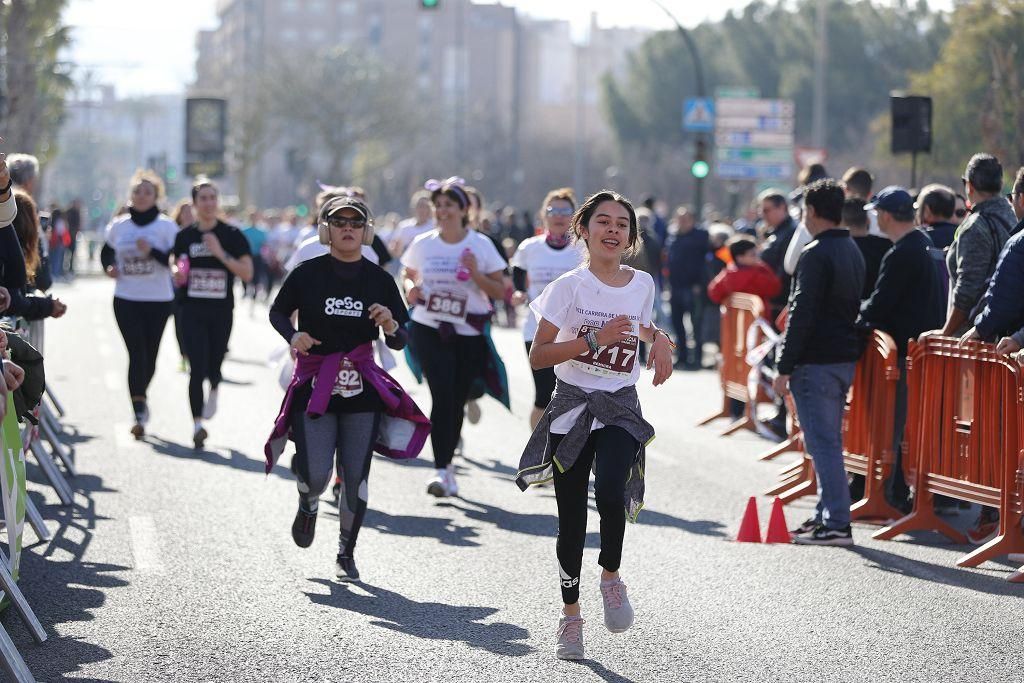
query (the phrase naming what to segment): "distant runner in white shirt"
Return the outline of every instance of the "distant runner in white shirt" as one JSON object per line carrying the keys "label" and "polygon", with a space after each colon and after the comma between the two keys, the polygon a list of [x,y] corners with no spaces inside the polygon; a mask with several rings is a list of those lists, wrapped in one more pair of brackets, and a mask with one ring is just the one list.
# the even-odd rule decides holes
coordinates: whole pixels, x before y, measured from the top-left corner
{"label": "distant runner in white shirt", "polygon": [[389,250],[395,258],[400,258],[407,248],[418,236],[435,229],[430,191],[420,190],[412,195],[410,206],[413,216],[400,222],[394,232],[388,244]]}

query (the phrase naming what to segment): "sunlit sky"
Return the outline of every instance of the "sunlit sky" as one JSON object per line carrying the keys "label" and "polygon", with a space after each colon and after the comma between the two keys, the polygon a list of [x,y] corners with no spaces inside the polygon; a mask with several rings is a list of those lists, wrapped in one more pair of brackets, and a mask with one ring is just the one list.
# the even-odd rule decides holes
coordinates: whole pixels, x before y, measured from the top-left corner
{"label": "sunlit sky", "polygon": [[[71,0],[64,19],[73,28],[74,44],[67,57],[82,68],[91,70],[99,82],[113,83],[121,96],[179,92],[194,78],[195,36],[198,30],[217,26],[214,0]],[[596,12],[601,26],[639,26],[660,29],[672,27],[670,19],[652,3],[641,0],[503,0],[503,4],[516,7],[526,14],[541,18],[561,18],[570,20],[577,35],[584,35],[592,12]],[[688,27],[706,20],[718,20],[729,10],[744,7],[750,0],[664,0],[664,4]],[[953,0],[930,0],[933,6],[949,10]],[[414,6],[413,0],[388,0],[392,2],[407,2]]]}

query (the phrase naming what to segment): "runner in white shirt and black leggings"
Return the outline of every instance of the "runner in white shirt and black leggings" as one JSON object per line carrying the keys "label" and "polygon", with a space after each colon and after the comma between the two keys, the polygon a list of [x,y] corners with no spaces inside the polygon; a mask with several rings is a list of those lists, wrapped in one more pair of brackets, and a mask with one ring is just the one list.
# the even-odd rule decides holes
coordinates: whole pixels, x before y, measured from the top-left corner
{"label": "runner in white shirt and black leggings", "polygon": [[586,200],[571,220],[574,237],[587,244],[588,262],[551,282],[530,306],[541,320],[529,355],[533,368],[555,367],[556,391],[522,455],[517,481],[521,489],[553,480],[560,526],[556,548],[564,606],[558,628],[557,657],[565,659],[581,659],[584,653],[579,588],[585,538],[591,469],[595,474],[595,497],[600,519],[601,552],[599,558],[605,627],[615,634],[631,627],[634,613],[619,575],[626,519],[634,521],[643,505],[645,445],[654,437],[654,428],[643,419],[635,386],[641,372],[637,359],[639,341],[653,344],[646,367],[655,369],[653,385],[661,385],[672,373],[672,347],[667,335],[651,322],[656,291],[651,275],[620,264],[624,255],[638,244],[638,226],[633,206],[623,196],[605,189]]}
{"label": "runner in white shirt and black leggings", "polygon": [[[238,228],[219,220],[219,193],[217,187],[208,179],[198,179],[191,192],[198,222],[178,232],[172,252],[175,258],[173,270],[176,283],[183,288],[181,315],[183,334],[190,366],[189,401],[194,422],[193,441],[195,449],[202,449],[208,435],[203,420],[212,418],[217,410],[218,387],[222,379],[221,368],[227,349],[232,327],[234,299],[233,288],[236,276],[246,283],[252,280],[254,269],[247,239]],[[207,379],[210,384],[209,395],[205,395],[204,383]]]}
{"label": "runner in white shirt and black leggings", "polygon": [[458,494],[452,461],[461,433],[465,406],[473,381],[480,375],[488,353],[481,331],[493,312],[489,299],[502,298],[504,291],[503,274],[505,262],[487,237],[468,228],[469,199],[461,179],[451,178],[444,182],[428,181],[427,189],[431,190],[437,229],[416,238],[402,256],[407,300],[412,307],[412,345],[421,365],[432,397],[431,419],[431,441],[437,472],[428,483],[427,492],[439,498]]}
{"label": "runner in white shirt and black leggings", "polygon": [[135,422],[130,430],[137,440],[143,438],[149,417],[147,398],[148,387],[155,373],[159,348],[166,324],[172,310],[173,291],[168,263],[178,228],[171,219],[159,211],[158,202],[163,196],[163,183],[159,176],[149,171],[139,171],[131,180],[129,214],[116,217],[107,228],[100,257],[105,273],[116,280],[113,303],[115,318],[125,343],[129,359],[128,382]]}
{"label": "runner in white shirt and black leggings", "polygon": [[[524,240],[512,257],[513,279],[516,291],[513,297],[513,304],[518,305],[537,299],[548,284],[567,272],[577,267],[584,261],[585,247],[571,240],[568,231],[576,203],[572,188],[560,188],[548,193],[542,205],[544,233]],[[532,370],[535,387],[535,401],[530,417],[531,430],[535,428],[550,400],[555,387],[556,378],[553,367]],[[528,356],[530,351],[538,323],[536,315],[529,310],[523,328],[523,335]]]}

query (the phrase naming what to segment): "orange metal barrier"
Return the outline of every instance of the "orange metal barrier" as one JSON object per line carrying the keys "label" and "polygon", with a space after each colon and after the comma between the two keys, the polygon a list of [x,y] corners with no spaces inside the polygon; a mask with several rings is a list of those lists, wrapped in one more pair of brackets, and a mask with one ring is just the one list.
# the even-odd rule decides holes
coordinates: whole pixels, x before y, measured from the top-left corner
{"label": "orange metal barrier", "polygon": [[[900,517],[900,512],[888,504],[884,495],[884,483],[890,476],[896,459],[893,449],[896,385],[899,378],[897,346],[890,336],[880,331],[874,331],[865,351],[857,365],[847,402],[843,425],[844,464],[847,471],[865,477],[865,495],[850,508],[854,520],[874,519],[888,520]],[[766,493],[788,503],[801,497],[815,494],[817,490],[813,462],[809,454],[805,454],[802,460],[780,471],[778,485]],[[797,425],[791,438],[802,452],[803,448]]]}
{"label": "orange metal barrier", "polygon": [[756,419],[755,413],[757,396],[751,396],[748,387],[748,378],[751,368],[746,359],[748,351],[748,331],[757,319],[765,314],[761,297],[740,293],[736,293],[727,298],[721,307],[720,345],[722,360],[719,372],[723,395],[723,404],[721,410],[699,422],[697,426],[704,426],[719,418],[731,416],[730,398],[745,403],[744,415],[719,434],[725,436],[743,429],[755,431]]}
{"label": "orange metal barrier", "polygon": [[960,543],[967,542],[964,536],[935,514],[933,500],[936,494],[1000,509],[999,531],[993,540],[957,561],[958,566],[975,566],[1001,555],[1024,552],[1024,532],[1020,526],[1024,517],[1024,366],[1018,361],[994,352],[994,345],[974,342],[959,346],[957,338],[931,337],[921,344],[910,343],[908,367],[911,391],[908,406],[914,428],[910,432],[908,457],[913,463],[915,492],[913,512],[873,535],[878,539],[888,539],[913,530],[935,530]]}

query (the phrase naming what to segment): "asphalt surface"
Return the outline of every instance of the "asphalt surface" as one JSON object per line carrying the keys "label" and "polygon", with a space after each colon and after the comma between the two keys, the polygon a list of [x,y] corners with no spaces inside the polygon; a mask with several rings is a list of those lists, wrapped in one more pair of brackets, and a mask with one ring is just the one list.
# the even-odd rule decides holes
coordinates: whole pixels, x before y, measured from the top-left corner
{"label": "asphalt surface", "polygon": [[[953,562],[966,551],[931,533],[889,542],[871,541],[869,526],[855,526],[855,550],[733,543],[746,498],[771,486],[779,466],[754,459],[769,444],[749,433],[719,439],[715,429],[692,426],[721,402],[714,372],[678,373],[656,390],[647,371],[640,386],[645,413],[659,432],[648,461],[647,508],[627,531],[622,573],[638,615],[633,630],[615,636],[604,630],[597,581],[597,514],[592,510],[581,592],[588,660],[581,663],[559,662],[552,651],[560,605],[553,545],[557,527],[551,489],[521,493],[511,480],[525,439],[532,386],[519,331],[499,330],[494,334],[510,371],[513,412],[485,398],[482,421],[464,431],[466,457],[459,462],[461,498],[439,503],[424,492],[432,468],[429,445],[420,460],[400,464],[376,457],[370,480],[370,508],[356,554],[364,583],[344,586],[332,580],[338,521],[330,503],[322,503],[317,537],[311,549],[295,548],[289,531],[297,499],[286,456],[269,477],[264,474],[262,448],[282,396],[269,356],[283,344],[265,320],[265,307],[239,304],[220,402],[205,452],[192,451],[186,375],[179,373],[172,327],[167,330],[151,397],[152,423],[145,443],[131,439],[125,353],[111,311],[112,282],[86,278],[57,290],[70,307],[66,319],[50,322],[46,371],[69,412],[64,426],[80,469],[75,506],[63,509],[30,465],[31,491],[55,535],[54,542],[25,550],[21,585],[51,638],[34,645],[15,614],[3,620],[39,681],[545,681],[959,681],[1020,681],[1024,586],[1006,583],[1011,566],[992,562],[977,570],[957,569]],[[404,365],[394,374],[429,411],[429,392],[415,384]],[[809,500],[786,509],[791,527],[807,516]],[[766,523],[770,500],[761,497],[762,524]],[[967,527],[974,515],[962,514],[955,523]]]}

